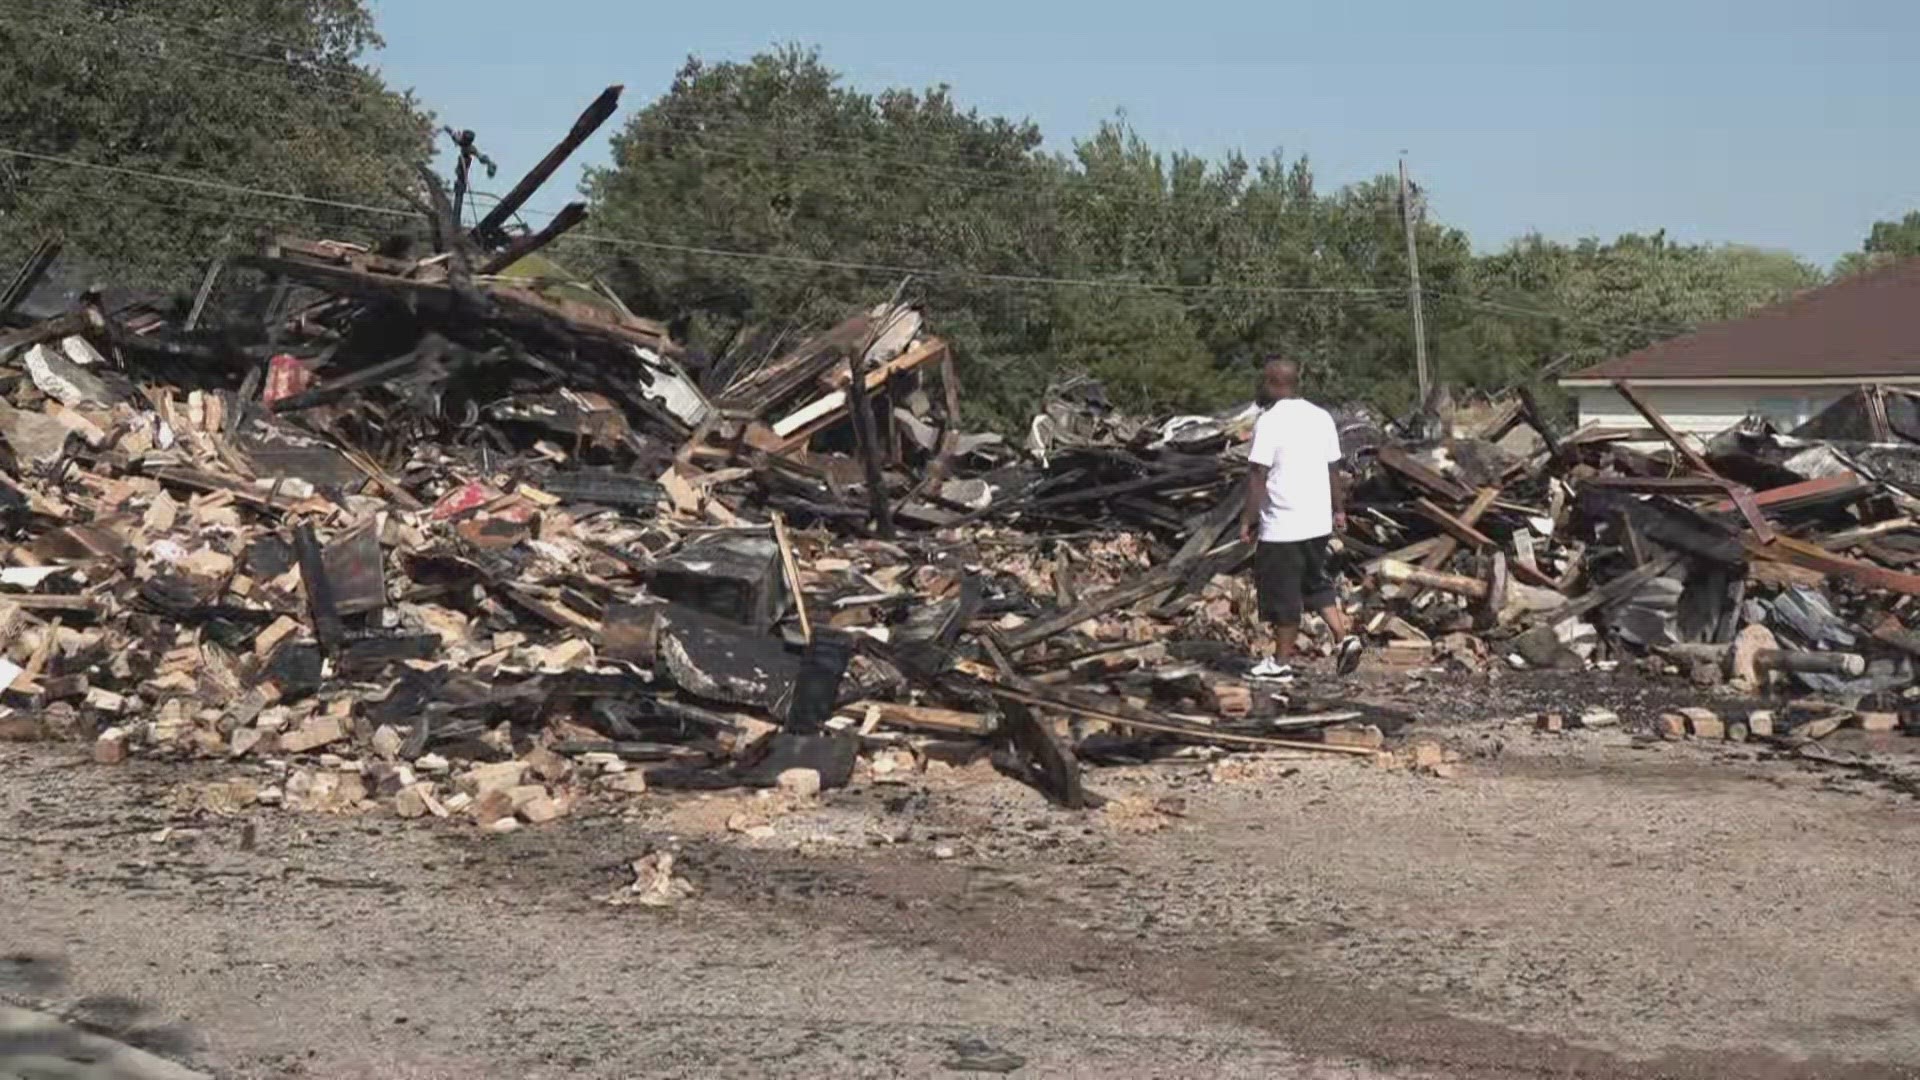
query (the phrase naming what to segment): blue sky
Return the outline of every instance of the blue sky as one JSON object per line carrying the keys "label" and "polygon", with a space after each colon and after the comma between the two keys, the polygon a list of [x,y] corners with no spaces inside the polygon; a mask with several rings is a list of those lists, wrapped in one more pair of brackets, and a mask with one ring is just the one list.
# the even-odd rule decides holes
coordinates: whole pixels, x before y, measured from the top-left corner
{"label": "blue sky", "polygon": [[550,211],[574,195],[581,163],[605,161],[607,133],[665,89],[687,55],[736,60],[784,41],[819,45],[826,61],[862,89],[948,83],[968,105],[1036,121],[1060,150],[1121,108],[1147,140],[1167,150],[1307,154],[1325,188],[1389,170],[1403,150],[1438,216],[1490,250],[1532,229],[1562,239],[1664,228],[1677,239],[1785,248],[1824,265],[1858,246],[1872,222],[1920,207],[1920,3],[1835,0],[1818,6],[1781,0],[1556,3],[1551,0],[1364,0],[1356,4],[998,0],[915,6],[850,0],[641,3],[606,0],[374,0],[387,48],[373,60],[396,85],[413,88],[445,123],[474,128],[501,166],[500,189],[535,161],[606,84],[626,85],[622,111],[533,205]]}

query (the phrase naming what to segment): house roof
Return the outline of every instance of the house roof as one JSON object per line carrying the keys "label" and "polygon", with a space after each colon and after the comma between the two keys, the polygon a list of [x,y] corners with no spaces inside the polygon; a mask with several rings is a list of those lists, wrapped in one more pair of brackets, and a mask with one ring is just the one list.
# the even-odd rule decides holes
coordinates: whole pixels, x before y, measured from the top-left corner
{"label": "house roof", "polygon": [[1566,375],[1560,381],[1568,385],[1597,380],[1679,381],[1692,383],[1753,380],[1805,382],[1886,379],[1920,379],[1920,257],[1807,291],[1736,320],[1714,324]]}

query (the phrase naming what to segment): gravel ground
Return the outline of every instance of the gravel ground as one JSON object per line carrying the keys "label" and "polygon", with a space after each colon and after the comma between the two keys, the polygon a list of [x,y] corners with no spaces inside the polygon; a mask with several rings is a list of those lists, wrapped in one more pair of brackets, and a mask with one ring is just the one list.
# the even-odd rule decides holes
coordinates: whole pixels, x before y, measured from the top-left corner
{"label": "gravel ground", "polygon": [[[1504,716],[1596,696],[1619,703],[1630,724],[1665,692],[1620,683],[1508,680],[1501,685],[1376,686],[1419,719],[1403,734],[1436,736],[1465,755],[1460,776],[1446,781],[1321,756],[1202,758],[1089,773],[1110,807],[1086,815],[1053,811],[1026,788],[978,771],[836,794],[795,808],[737,794],[655,796],[497,838],[456,826],[254,810],[226,817],[182,811],[181,789],[216,772],[148,763],[101,769],[65,746],[0,747],[0,1002],[47,1010],[222,1077],[959,1076],[952,1066],[1023,1064],[1014,1075],[1113,1077],[1920,1077],[1920,982],[1908,942],[1920,905],[1920,783],[1901,743],[1837,745],[1823,763],[1749,747],[1648,744],[1621,730],[1543,736]],[[697,892],[671,909],[609,905],[631,880],[632,859],[670,848]]]}

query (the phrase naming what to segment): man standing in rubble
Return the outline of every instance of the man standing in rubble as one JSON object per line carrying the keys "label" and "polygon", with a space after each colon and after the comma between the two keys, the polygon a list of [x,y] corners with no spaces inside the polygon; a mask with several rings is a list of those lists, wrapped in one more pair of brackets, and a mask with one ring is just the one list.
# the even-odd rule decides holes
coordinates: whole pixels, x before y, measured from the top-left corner
{"label": "man standing in rubble", "polygon": [[1299,396],[1299,366],[1291,361],[1273,357],[1264,365],[1259,398],[1265,407],[1254,428],[1241,539],[1256,543],[1253,567],[1260,619],[1272,629],[1272,651],[1252,668],[1252,676],[1285,683],[1294,679],[1293,661],[1302,614],[1310,608],[1318,611],[1337,642],[1337,668],[1343,676],[1358,666],[1362,647],[1341,610],[1326,567],[1331,533],[1345,525],[1345,479],[1340,470],[1341,453],[1336,425],[1328,412]]}

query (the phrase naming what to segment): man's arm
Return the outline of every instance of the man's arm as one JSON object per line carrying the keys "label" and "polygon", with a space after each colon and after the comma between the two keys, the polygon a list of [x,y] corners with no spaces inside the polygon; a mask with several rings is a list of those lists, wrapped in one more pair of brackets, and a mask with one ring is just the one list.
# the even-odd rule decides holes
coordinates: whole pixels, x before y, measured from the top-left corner
{"label": "man's arm", "polygon": [[1343,532],[1346,527],[1346,507],[1348,480],[1338,461],[1328,463],[1329,485],[1333,521],[1336,532]]}
{"label": "man's arm", "polygon": [[1242,518],[1241,539],[1251,543],[1256,539],[1260,517],[1263,510],[1269,470],[1267,466],[1254,464],[1249,466]]}
{"label": "man's arm", "polygon": [[1343,456],[1339,442],[1337,426],[1328,414],[1325,421],[1331,506],[1334,528],[1335,532],[1344,532],[1346,527],[1347,478],[1341,467]]}

